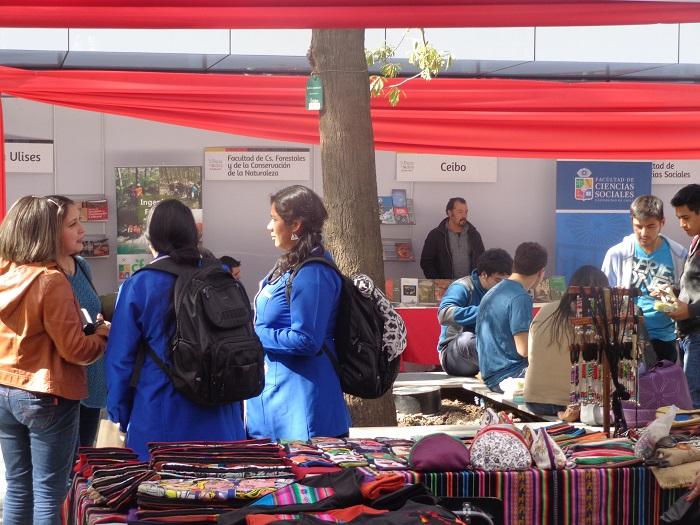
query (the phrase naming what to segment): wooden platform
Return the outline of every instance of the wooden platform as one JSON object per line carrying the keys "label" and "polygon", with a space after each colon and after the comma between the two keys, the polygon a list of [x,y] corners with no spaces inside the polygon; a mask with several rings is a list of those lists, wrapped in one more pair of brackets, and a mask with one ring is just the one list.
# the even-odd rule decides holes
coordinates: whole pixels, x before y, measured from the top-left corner
{"label": "wooden platform", "polygon": [[471,393],[475,396],[483,400],[489,400],[497,404],[502,405],[504,409],[513,411],[517,414],[522,414],[526,415],[528,419],[550,422],[559,421],[555,416],[544,416],[535,414],[529,410],[524,404],[519,404],[501,394],[493,392],[479,379],[466,377],[451,376],[443,372],[408,372],[399,374],[394,384],[395,387],[418,386],[436,386],[442,389],[448,389],[461,388]]}

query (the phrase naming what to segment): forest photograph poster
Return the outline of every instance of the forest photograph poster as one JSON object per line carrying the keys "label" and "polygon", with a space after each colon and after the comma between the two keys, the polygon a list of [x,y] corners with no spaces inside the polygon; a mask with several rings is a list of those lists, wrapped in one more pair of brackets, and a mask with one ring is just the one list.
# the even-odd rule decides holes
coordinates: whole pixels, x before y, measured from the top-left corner
{"label": "forest photograph poster", "polygon": [[172,198],[179,200],[191,208],[201,237],[202,231],[202,171],[200,166],[148,166],[144,167],[115,167],[117,216],[117,252],[118,278],[120,283],[153,259],[145,235],[146,219],[151,208],[161,201]]}

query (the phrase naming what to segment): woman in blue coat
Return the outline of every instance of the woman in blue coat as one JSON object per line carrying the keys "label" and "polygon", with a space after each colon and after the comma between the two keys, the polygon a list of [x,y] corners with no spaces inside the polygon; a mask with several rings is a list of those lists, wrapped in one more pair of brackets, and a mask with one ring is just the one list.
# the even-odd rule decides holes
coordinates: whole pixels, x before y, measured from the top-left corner
{"label": "woman in blue coat", "polygon": [[343,436],[348,434],[350,419],[336,372],[323,347],[330,352],[335,352],[333,336],[341,287],[340,277],[329,267],[321,263],[310,263],[302,267],[294,279],[289,301],[285,290],[292,271],[300,263],[310,257],[331,257],[322,244],[322,228],[328,214],[321,200],[310,188],[297,185],[282,189],[271,197],[271,219],[267,226],[276,247],[284,252],[268,276],[264,278],[255,300],[255,329],[265,350],[265,387],[260,395],[246,402],[246,422],[249,435],[253,437],[270,437],[276,440],[289,439],[306,440],[314,436]]}
{"label": "woman in blue coat", "polygon": [[[172,311],[173,288],[176,276],[164,272],[152,270],[137,273],[121,285],[112,322],[117,328],[109,339],[106,362],[108,392],[107,409],[111,420],[117,422],[127,435],[126,444],[137,452],[141,459],[148,459],[147,443],[153,441],[220,441],[245,439],[240,402],[214,407],[202,406],[194,403],[175,390],[170,380],[152,359],[146,355],[135,389],[130,384],[139,345],[143,339],[166,364],[171,339],[175,330],[175,321]],[[159,202],[150,212],[146,232],[155,259],[169,257],[179,263],[197,265],[201,257],[197,248],[198,234],[191,210],[179,201],[171,199]]]}

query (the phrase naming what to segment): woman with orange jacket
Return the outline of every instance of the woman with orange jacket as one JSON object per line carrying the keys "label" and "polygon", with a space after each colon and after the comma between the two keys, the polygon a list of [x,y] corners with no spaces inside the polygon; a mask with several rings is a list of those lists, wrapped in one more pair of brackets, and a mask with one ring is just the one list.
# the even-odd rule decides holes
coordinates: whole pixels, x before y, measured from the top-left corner
{"label": "woman with orange jacket", "polygon": [[3,511],[3,524],[8,525],[31,523],[60,524],[60,506],[67,493],[70,468],[74,455],[77,437],[80,400],[87,396],[86,366],[103,354],[109,329],[107,324],[99,325],[92,336],[84,333],[77,301],[64,271],[57,262],[63,238],[72,234],[70,221],[65,221],[66,207],[51,198],[27,196],[16,201],[0,225],[0,442],[6,470],[7,488]]}

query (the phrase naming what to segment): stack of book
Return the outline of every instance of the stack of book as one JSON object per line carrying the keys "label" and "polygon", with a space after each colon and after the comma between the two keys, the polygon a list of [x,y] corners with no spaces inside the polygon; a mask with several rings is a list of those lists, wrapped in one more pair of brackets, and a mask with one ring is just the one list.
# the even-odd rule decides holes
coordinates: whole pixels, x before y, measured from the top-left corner
{"label": "stack of book", "polygon": [[76,205],[80,211],[80,218],[82,222],[103,222],[108,220],[108,204],[106,199],[93,199],[89,200],[75,200]]}
{"label": "stack of book", "polygon": [[382,239],[383,251],[383,260],[388,261],[415,261],[415,257],[410,239]]}
{"label": "stack of book", "polygon": [[109,243],[108,238],[104,235],[85,235],[83,242],[83,250],[79,253],[83,257],[106,257],[110,255]]}
{"label": "stack of book", "polygon": [[413,200],[408,198],[404,189],[394,189],[391,196],[379,196],[378,199],[380,224],[415,224],[415,216],[413,206]]}
{"label": "stack of book", "polygon": [[435,305],[439,304],[446,290],[453,281],[449,279],[426,279],[408,278],[394,279],[388,278],[385,283],[385,292],[388,298],[393,302],[408,305]]}
{"label": "stack of book", "polygon": [[531,291],[534,302],[542,303],[560,300],[566,291],[566,282],[564,276],[553,276],[544,279]]}

